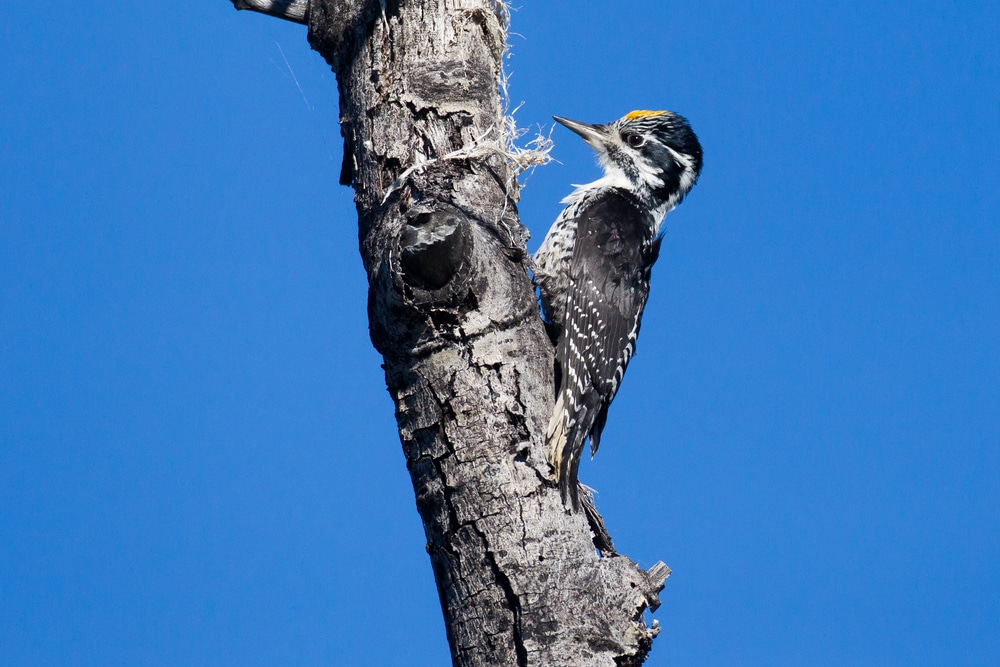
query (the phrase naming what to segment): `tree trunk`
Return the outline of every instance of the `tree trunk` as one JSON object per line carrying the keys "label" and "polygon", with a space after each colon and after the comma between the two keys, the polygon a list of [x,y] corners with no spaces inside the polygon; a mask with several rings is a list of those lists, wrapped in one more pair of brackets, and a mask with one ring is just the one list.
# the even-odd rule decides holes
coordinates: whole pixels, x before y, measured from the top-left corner
{"label": "tree trunk", "polygon": [[586,515],[564,510],[548,464],[544,435],[553,402],[553,349],[545,334],[527,268],[526,235],[518,220],[516,168],[507,149],[507,128],[498,84],[506,42],[506,7],[489,0],[311,0],[308,7],[309,41],[337,73],[345,151],[341,182],[355,186],[361,252],[369,280],[370,338],[384,358],[384,368],[445,617],[453,664],[461,667],[640,665],[659,627],[647,628],[642,611],[658,605],[657,595],[669,570],[660,563],[646,573],[624,556],[600,557]]}

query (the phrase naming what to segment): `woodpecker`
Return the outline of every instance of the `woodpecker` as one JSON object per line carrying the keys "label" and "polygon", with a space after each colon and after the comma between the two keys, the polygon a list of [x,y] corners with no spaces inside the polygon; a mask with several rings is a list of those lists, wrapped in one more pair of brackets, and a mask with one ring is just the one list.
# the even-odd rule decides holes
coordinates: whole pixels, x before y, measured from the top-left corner
{"label": "woodpecker", "polygon": [[649,290],[651,268],[659,254],[662,221],[667,213],[679,204],[697,180],[702,166],[702,148],[686,119],[670,111],[637,111],[609,124],[587,124],[558,117],[553,119],[582,137],[595,150],[605,175],[596,181],[577,187],[563,202],[566,206],[547,234],[533,261],[547,329],[556,349],[556,404],[547,429],[548,457],[558,479],[562,501],[568,509],[580,510],[578,469],[585,439],[590,438],[592,457],[597,451],[609,408],[632,356]]}

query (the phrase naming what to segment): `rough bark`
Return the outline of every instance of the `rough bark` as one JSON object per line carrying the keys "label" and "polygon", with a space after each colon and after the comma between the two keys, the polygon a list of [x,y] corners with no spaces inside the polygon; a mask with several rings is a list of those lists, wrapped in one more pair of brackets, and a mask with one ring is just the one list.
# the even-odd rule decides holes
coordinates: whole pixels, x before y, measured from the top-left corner
{"label": "rough bark", "polygon": [[646,626],[642,611],[658,605],[657,595],[670,571],[660,563],[646,573],[624,556],[600,557],[585,513],[567,513],[551,480],[543,436],[553,402],[553,349],[545,334],[528,274],[524,234],[517,217],[518,188],[512,163],[505,155],[503,111],[498,85],[506,39],[506,9],[486,0],[310,0],[309,39],[337,73],[345,151],[341,182],[355,186],[361,252],[368,279],[371,340],[384,358],[385,380],[396,407],[397,421],[445,617],[453,662],[457,667],[641,665],[659,628]]}

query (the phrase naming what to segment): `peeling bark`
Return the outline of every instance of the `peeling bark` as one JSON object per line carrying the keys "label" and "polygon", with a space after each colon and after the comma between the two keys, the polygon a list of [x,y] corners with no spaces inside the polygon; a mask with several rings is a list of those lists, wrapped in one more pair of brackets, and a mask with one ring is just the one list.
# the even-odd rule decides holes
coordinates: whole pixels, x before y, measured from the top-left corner
{"label": "peeling bark", "polygon": [[506,38],[506,9],[487,0],[310,0],[309,39],[337,73],[345,150],[341,181],[355,187],[361,253],[369,281],[370,339],[383,356],[387,387],[396,405],[396,418],[446,622],[454,666],[636,666],[643,662],[659,627],[648,628],[641,614],[654,607],[669,570],[660,562],[646,573],[628,558],[614,554],[607,534],[596,534],[606,557],[597,553],[592,526],[603,528],[598,514],[566,512],[551,477],[543,435],[553,404],[553,350],[544,330],[527,268],[526,234],[517,217],[518,188],[513,165],[504,156],[503,109],[498,87]]}

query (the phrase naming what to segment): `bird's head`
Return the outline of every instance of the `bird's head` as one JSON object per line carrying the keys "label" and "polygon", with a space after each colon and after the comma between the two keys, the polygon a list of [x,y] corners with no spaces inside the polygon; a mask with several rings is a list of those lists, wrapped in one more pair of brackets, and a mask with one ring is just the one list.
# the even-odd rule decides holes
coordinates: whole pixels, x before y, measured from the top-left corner
{"label": "bird's head", "polygon": [[665,213],[678,204],[696,182],[702,166],[702,151],[699,141],[685,118],[669,111],[640,111],[631,112],[611,123],[593,125],[556,117],[555,120],[581,136],[596,150],[607,181],[611,184],[629,189],[655,209],[661,209]]}

